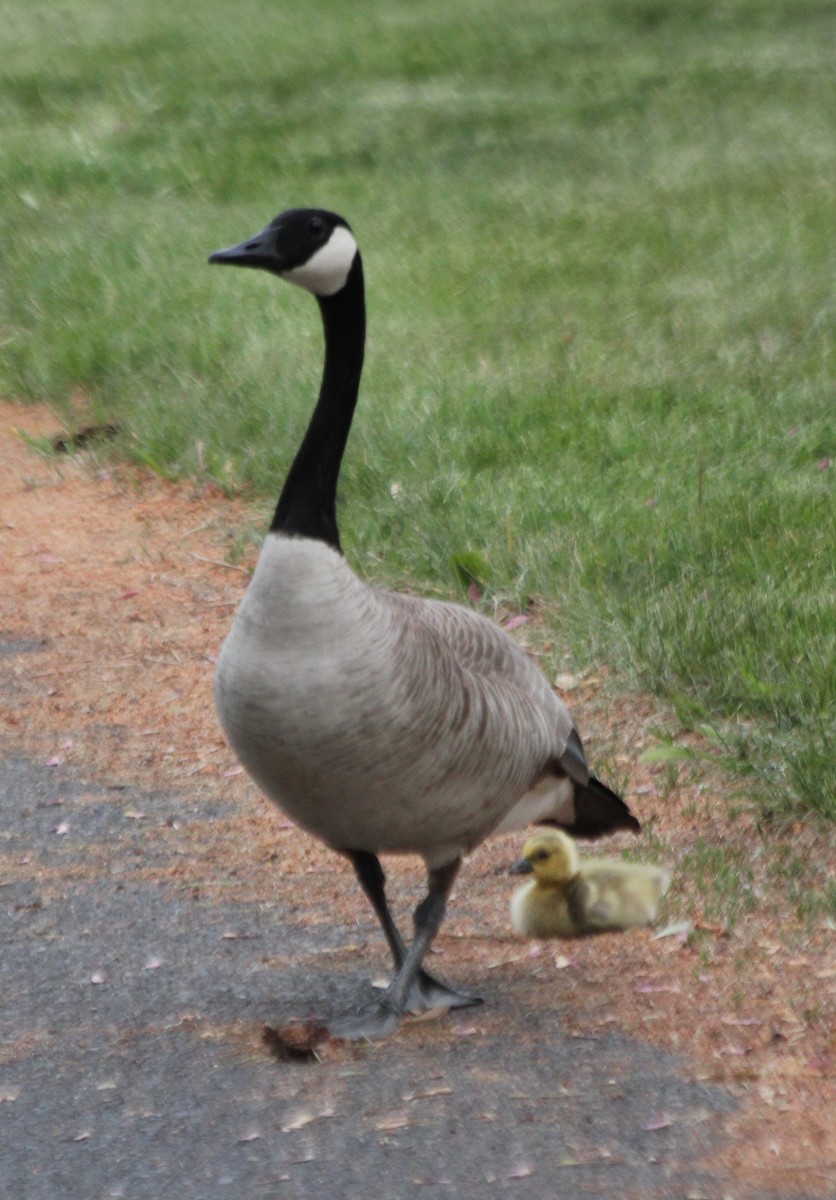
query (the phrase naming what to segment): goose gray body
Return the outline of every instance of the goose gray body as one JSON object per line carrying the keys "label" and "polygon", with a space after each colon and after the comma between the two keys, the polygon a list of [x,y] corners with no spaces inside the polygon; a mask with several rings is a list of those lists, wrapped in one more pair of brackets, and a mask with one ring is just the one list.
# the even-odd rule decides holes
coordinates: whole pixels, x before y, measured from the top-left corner
{"label": "goose gray body", "polygon": [[[210,261],[265,269],[314,293],[319,303],[325,332],[325,361],[319,400],[285,483],[255,571],[219,658],[215,694],[220,721],[240,761],[266,795],[304,828],[349,858],[382,926],[394,960],[395,976],[387,991],[357,1017],[331,1027],[347,1037],[373,1037],[393,1031],[403,1011],[478,1002],[441,984],[422,969],[423,960],[444,916],[446,901],[463,856],[490,834],[537,822],[554,823],[584,836],[639,826],[623,801],[590,774],[580,738],[564,705],[519,647],[496,624],[460,606],[377,589],[359,579],[342,556],[336,518],[337,477],[357,398],[364,354],[365,311],[362,263],[353,235],[344,219],[324,210],[289,210],[250,240],[210,256]],[[415,911],[415,936],[408,948],[390,915],[378,853],[422,854],[428,869],[428,895]]]}
{"label": "goose gray body", "polygon": [[340,554],[319,542],[269,534],[239,613],[219,657],[215,697],[223,728],[242,763],[265,793],[296,821],[332,847],[422,854],[430,867],[448,862],[472,849],[497,828],[518,828],[540,818],[574,824],[571,782],[553,772],[573,729],[570,715],[519,647],[495,624],[458,606],[378,590],[360,581]]}

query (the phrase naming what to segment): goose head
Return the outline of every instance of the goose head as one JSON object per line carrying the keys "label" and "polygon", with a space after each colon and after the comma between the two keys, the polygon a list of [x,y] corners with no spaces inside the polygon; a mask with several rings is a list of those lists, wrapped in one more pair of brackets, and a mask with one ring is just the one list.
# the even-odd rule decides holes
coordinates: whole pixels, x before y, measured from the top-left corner
{"label": "goose head", "polygon": [[522,856],[510,869],[510,874],[533,874],[538,883],[554,885],[566,884],[578,873],[579,859],[574,843],[567,835],[557,830],[549,830],[535,834],[524,843]]}
{"label": "goose head", "polygon": [[357,243],[347,222],[337,214],[323,209],[290,209],[276,216],[260,233],[234,246],[214,252],[209,257],[208,262],[264,269],[302,287],[320,298],[333,296],[344,287],[359,253]]}

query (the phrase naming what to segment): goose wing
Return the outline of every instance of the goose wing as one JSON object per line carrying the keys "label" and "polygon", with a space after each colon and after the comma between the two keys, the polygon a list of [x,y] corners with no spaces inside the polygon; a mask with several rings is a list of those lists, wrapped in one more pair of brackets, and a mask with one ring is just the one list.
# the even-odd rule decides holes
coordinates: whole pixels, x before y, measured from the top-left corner
{"label": "goose wing", "polygon": [[436,636],[452,655],[457,665],[489,692],[494,705],[504,708],[520,739],[546,723],[548,732],[546,749],[533,764],[529,788],[497,828],[498,833],[536,823],[556,824],[582,836],[593,837],[621,828],[639,830],[639,823],[618,795],[592,775],[579,734],[566,707],[522,648],[494,622],[460,605],[399,594],[393,597],[411,620],[419,622]]}

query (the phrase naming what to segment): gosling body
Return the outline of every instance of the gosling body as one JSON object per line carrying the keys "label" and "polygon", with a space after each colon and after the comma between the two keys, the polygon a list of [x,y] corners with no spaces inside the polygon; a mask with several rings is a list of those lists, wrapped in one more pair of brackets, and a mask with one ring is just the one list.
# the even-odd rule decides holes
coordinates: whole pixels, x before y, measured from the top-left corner
{"label": "gosling body", "polygon": [[526,842],[521,859],[510,870],[515,874],[533,874],[534,878],[514,892],[510,907],[512,927],[520,934],[535,939],[570,938],[652,925],[657,920],[660,902],[670,883],[670,873],[662,867],[605,859],[581,859],[571,839],[559,830],[549,830],[535,835]]}

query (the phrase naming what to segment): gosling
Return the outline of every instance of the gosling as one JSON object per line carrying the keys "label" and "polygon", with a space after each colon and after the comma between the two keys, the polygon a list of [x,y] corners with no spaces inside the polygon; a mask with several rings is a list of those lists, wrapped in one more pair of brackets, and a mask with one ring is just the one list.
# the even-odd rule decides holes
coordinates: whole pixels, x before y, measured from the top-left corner
{"label": "gosling", "polygon": [[523,855],[510,869],[511,874],[533,874],[534,878],[515,891],[510,904],[512,926],[520,934],[534,939],[567,938],[652,925],[656,920],[660,901],[670,884],[670,875],[664,868],[606,859],[580,859],[573,841],[564,832],[549,830],[534,835],[524,843]]}

